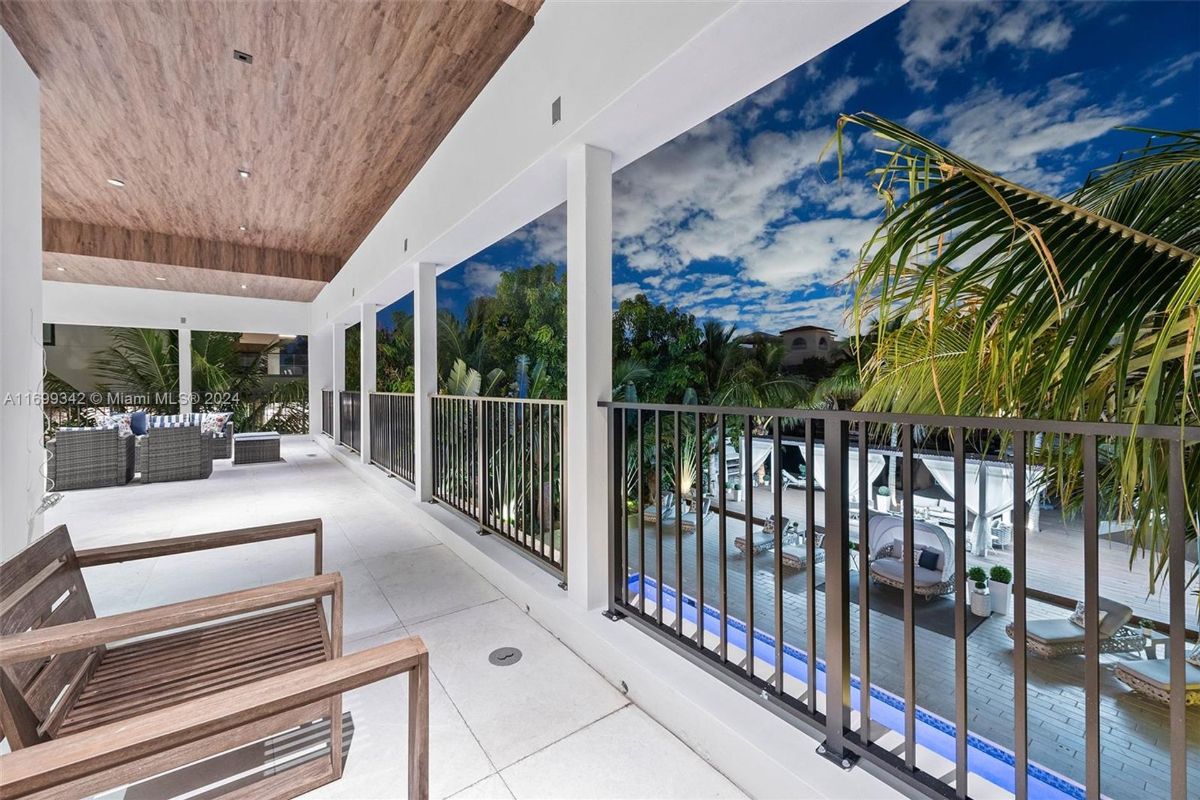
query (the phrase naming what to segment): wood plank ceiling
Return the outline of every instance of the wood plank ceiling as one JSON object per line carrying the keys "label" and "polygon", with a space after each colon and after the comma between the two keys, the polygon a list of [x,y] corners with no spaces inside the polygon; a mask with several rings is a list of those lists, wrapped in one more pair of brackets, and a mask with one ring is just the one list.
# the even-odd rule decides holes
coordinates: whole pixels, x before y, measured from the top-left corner
{"label": "wood plank ceiling", "polygon": [[[42,82],[44,276],[50,279],[301,300],[314,297],[382,216],[531,27],[542,0],[393,0],[321,2],[258,0],[195,1],[2,0],[0,21]],[[251,64],[235,59],[234,50],[252,55]]]}

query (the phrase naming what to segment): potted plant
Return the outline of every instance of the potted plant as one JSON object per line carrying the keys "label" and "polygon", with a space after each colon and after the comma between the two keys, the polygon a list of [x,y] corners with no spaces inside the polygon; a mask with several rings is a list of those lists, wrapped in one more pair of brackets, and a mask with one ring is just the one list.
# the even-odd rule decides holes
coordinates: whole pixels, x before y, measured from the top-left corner
{"label": "potted plant", "polygon": [[973,584],[970,596],[970,607],[973,614],[982,617],[988,617],[991,613],[991,603],[989,595],[987,582],[988,578],[987,573],[982,567],[971,567],[967,574],[968,580]]}
{"label": "potted plant", "polygon": [[1012,571],[1001,565],[995,565],[990,569],[989,578],[989,588],[991,599],[992,612],[1007,616],[1011,591]]}
{"label": "potted plant", "polygon": [[1156,628],[1154,621],[1143,617],[1139,622],[1139,626],[1144,637],[1149,643]]}
{"label": "potted plant", "polygon": [[886,486],[881,486],[877,488],[876,497],[876,510],[883,513],[890,511],[890,489]]}

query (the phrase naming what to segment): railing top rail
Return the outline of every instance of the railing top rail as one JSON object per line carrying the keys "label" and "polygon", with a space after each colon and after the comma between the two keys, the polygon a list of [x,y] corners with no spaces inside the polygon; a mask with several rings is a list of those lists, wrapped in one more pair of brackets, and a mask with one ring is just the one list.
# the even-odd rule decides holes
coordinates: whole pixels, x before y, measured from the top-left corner
{"label": "railing top rail", "polygon": [[384,392],[377,391],[368,393],[373,396],[389,396],[412,397],[416,396],[411,392]]}
{"label": "railing top rail", "polygon": [[439,399],[460,400],[476,402],[487,402],[521,404],[565,406],[566,400],[535,398],[528,398],[464,396],[454,395],[432,394],[430,399]]}
{"label": "railing top rail", "polygon": [[939,428],[987,429],[996,431],[1129,437],[1200,442],[1200,426],[1181,426],[1111,422],[1052,420],[1009,417],[983,417],[790,408],[762,408],[731,406],[638,403],[621,401],[599,401],[598,406],[614,409],[712,414],[791,417],[798,419],[810,418],[831,421],[862,422],[884,424],[908,424]]}

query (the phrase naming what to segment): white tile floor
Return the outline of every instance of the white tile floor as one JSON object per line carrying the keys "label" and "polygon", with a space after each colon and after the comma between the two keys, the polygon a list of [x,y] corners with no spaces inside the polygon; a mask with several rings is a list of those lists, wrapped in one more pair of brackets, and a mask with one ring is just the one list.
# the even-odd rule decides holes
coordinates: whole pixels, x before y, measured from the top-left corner
{"label": "white tile floor", "polygon": [[[744,796],[737,787],[641,710],[422,527],[430,520],[402,498],[383,496],[308,440],[284,440],[282,463],[238,466],[219,461],[211,479],[71,492],[46,516],[47,527],[67,523],[77,548],[311,517],[324,519],[325,567],[344,576],[346,648],[350,652],[410,634],[422,635],[431,652],[431,795],[440,798],[719,798]],[[287,540],[89,570],[86,577],[99,614],[152,606],[311,574],[311,542]],[[309,795],[324,798],[387,798],[404,796],[407,684],[403,676],[349,693],[343,706],[353,717],[354,733],[343,779]],[[523,650],[521,662],[501,668],[488,665],[487,653],[505,644]]]}

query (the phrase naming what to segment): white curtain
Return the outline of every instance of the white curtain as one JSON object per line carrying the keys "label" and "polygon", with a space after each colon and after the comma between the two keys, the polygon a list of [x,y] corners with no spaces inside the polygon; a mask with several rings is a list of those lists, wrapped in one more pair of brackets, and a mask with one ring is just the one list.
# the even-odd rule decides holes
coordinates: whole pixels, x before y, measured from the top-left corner
{"label": "white curtain", "polygon": [[[813,449],[814,463],[808,466],[808,472],[817,487],[824,489],[826,475],[825,468],[826,455],[823,445],[816,444]],[[848,482],[848,497],[851,502],[857,501],[859,494],[859,478],[858,451],[856,447],[851,447],[849,451]],[[882,472],[886,464],[885,455],[873,452],[868,452],[867,468],[868,478],[868,484],[872,485]],[[806,450],[802,445],[801,450],[802,454],[806,454]]]}
{"label": "white curtain", "polygon": [[[964,473],[966,492],[963,504],[975,516],[974,531],[974,552],[980,555],[987,545],[991,519],[1002,514],[1009,520],[1014,500],[1014,467],[1010,464],[969,459],[965,461]],[[954,465],[951,457],[920,455],[919,458],[930,472],[938,485],[952,497],[954,496]],[[1031,488],[1040,484],[1043,468],[1039,466],[1026,466],[1026,485]],[[1036,492],[1028,491],[1028,500],[1036,500]]]}

